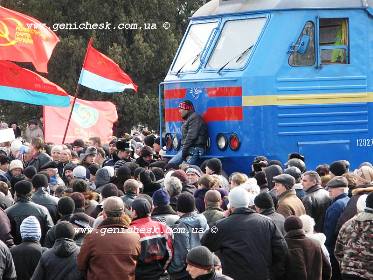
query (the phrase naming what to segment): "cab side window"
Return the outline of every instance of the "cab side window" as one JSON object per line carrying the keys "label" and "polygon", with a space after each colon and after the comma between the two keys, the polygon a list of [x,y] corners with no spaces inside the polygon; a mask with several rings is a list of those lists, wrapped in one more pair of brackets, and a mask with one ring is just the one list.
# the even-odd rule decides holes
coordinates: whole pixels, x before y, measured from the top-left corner
{"label": "cab side window", "polygon": [[349,64],[349,47],[348,24],[348,19],[342,19],[338,18],[328,19],[323,18],[319,20],[319,40],[320,54],[321,64]]}
{"label": "cab side window", "polygon": [[289,66],[311,66],[315,64],[315,53],[314,26],[314,22],[308,21],[305,25],[295,44],[292,47],[291,55],[289,57]]}

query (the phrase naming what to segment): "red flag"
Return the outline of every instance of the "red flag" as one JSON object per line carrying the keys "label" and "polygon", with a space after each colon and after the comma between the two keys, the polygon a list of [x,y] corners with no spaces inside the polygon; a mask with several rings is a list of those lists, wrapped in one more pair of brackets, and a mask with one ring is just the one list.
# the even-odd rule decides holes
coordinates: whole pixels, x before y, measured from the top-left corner
{"label": "red flag", "polygon": [[124,72],[115,62],[108,57],[101,53],[99,51],[92,47],[92,40],[90,40],[88,46],[86,56],[80,76],[79,80],[79,84],[80,84],[98,91],[111,93],[116,92],[121,92],[126,89],[132,89],[137,91],[137,86],[132,80],[129,75]]}
{"label": "red flag", "polygon": [[[99,136],[102,141],[108,141],[112,135],[112,129],[113,123],[117,121],[118,117],[117,116],[116,106],[111,102],[97,101],[89,101],[78,99],[77,98],[72,115],[65,142],[70,143],[79,138],[88,140],[89,137]],[[66,126],[71,108],[71,107],[61,108],[44,106],[44,115],[45,141],[58,144],[61,144],[64,136],[64,129]],[[73,99],[71,96],[71,103]]]}
{"label": "red flag", "polygon": [[47,65],[54,48],[59,41],[59,38],[47,27],[34,18],[0,6],[0,60],[9,60],[19,62],[32,62],[37,71],[47,73]]}

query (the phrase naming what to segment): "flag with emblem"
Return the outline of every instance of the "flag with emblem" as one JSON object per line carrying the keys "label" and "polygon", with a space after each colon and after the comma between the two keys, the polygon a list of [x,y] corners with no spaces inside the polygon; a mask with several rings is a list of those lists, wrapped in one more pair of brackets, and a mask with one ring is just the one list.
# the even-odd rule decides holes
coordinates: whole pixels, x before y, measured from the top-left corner
{"label": "flag with emblem", "polygon": [[18,62],[30,62],[34,65],[36,70],[39,72],[47,73],[47,65],[54,48],[59,41],[59,38],[48,27],[37,20],[29,16],[23,14],[0,6],[0,60],[8,60]]}
{"label": "flag with emblem", "polygon": [[107,93],[123,92],[126,89],[131,89],[137,92],[137,86],[132,80],[129,75],[124,72],[115,62],[108,57],[101,53],[99,51],[92,47],[92,40],[90,40],[88,46],[85,59],[78,83],[86,87],[99,91]]}

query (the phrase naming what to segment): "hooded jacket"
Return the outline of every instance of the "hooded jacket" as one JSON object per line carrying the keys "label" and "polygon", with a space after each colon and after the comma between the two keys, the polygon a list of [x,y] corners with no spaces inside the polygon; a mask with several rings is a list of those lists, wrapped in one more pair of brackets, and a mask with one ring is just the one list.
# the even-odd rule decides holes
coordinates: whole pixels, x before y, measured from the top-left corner
{"label": "hooded jacket", "polygon": [[64,238],[60,238],[62,239],[57,239],[52,249],[49,250],[43,254],[35,271],[31,279],[32,280],[45,280],[49,279],[58,280],[76,280],[83,279],[83,274],[78,270],[77,265],[77,256],[80,250],[73,240]]}

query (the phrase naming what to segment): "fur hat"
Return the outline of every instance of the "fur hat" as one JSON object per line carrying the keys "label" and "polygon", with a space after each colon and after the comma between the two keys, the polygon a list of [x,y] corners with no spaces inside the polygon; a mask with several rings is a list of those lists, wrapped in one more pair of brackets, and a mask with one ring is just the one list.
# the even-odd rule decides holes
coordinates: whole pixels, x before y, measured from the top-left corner
{"label": "fur hat", "polygon": [[341,160],[337,161],[335,161],[331,164],[329,168],[331,173],[332,173],[336,176],[341,176],[347,172],[348,172],[348,170],[345,161]]}
{"label": "fur hat", "polygon": [[284,224],[284,228],[286,232],[288,232],[292,230],[296,230],[301,229],[303,228],[303,224],[301,219],[299,217],[295,216],[291,216],[287,217]]}

